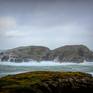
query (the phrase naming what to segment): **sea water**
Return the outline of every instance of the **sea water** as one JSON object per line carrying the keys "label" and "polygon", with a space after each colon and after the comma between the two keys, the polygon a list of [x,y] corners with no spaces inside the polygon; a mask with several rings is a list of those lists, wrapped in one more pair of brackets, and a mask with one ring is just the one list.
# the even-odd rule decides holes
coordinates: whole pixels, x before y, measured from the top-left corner
{"label": "sea water", "polygon": [[71,71],[76,72],[76,71],[89,73],[93,75],[93,62],[89,62],[77,63],[66,62],[66,64],[64,61],[64,63],[49,61],[44,61],[40,62],[33,61],[29,62],[22,62],[18,63],[12,62],[0,62],[0,77],[8,75],[22,73],[32,71]]}

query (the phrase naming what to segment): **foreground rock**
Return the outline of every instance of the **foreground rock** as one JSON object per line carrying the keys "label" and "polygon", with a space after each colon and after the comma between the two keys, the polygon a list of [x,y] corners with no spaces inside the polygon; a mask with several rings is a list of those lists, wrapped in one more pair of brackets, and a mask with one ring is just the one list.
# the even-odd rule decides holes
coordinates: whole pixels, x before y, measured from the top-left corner
{"label": "foreground rock", "polygon": [[64,47],[57,48],[53,50],[50,50],[49,48],[42,46],[34,46],[20,47],[8,50],[0,53],[0,57],[1,61],[7,61],[16,62],[20,62],[25,61],[25,62],[33,60],[36,61],[47,61],[45,60],[51,61],[66,62],[83,62],[85,60],[91,62],[93,62],[93,52],[86,47],[87,46],[81,45],[68,45],[66,46],[62,46]]}
{"label": "foreground rock", "polygon": [[7,76],[0,79],[0,93],[82,93],[80,92],[85,93],[83,92],[88,93],[93,93],[93,77],[91,75],[79,72],[30,72],[28,73],[19,74],[17,75]]}

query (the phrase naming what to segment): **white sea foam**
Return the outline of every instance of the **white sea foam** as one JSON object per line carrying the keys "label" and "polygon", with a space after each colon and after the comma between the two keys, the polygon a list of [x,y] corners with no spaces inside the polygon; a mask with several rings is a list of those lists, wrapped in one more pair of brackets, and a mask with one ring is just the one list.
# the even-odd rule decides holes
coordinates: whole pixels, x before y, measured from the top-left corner
{"label": "white sea foam", "polygon": [[82,62],[84,63],[79,63],[79,65],[84,65],[89,66],[93,65],[93,62]]}
{"label": "white sea foam", "polygon": [[30,62],[22,62],[18,63],[14,62],[0,62],[0,65],[4,65],[17,66],[53,66],[66,65],[74,65],[78,63],[68,63],[70,62],[63,63],[50,61],[42,61],[40,62],[32,61]]}
{"label": "white sea foam", "polygon": [[50,61],[42,61],[40,62],[32,61],[30,62],[22,62],[18,63],[14,62],[0,62],[0,65],[4,65],[15,66],[55,66],[68,65],[88,65],[86,66],[90,65],[93,65],[93,62],[89,62],[79,63],[74,63],[68,62],[64,63],[66,62],[63,63]]}

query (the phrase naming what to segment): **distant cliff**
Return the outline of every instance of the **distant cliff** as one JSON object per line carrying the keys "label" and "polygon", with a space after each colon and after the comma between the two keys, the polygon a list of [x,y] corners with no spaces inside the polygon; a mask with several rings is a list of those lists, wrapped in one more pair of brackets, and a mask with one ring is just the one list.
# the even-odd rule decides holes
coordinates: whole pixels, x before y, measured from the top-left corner
{"label": "distant cliff", "polygon": [[48,60],[51,61],[66,62],[83,62],[84,60],[89,61],[91,61],[92,63],[93,59],[93,52],[86,47],[87,46],[81,45],[68,45],[66,46],[60,47],[53,50],[50,50],[49,48],[42,46],[34,46],[20,47],[8,50],[0,53],[0,57],[1,61],[9,61],[14,62],[12,61],[16,62],[29,61],[33,60],[38,61],[44,61]]}
{"label": "distant cliff", "polygon": [[44,72],[31,72],[20,74],[9,76],[5,76],[7,77],[0,78],[0,93],[82,93],[80,92],[85,93],[93,93],[93,77],[91,75],[79,72],[46,72],[42,71]]}
{"label": "distant cliff", "polygon": [[49,53],[48,57],[51,61],[51,59],[56,61],[63,62],[83,62],[84,60],[89,61],[93,61],[93,52],[89,50],[86,46],[82,45],[68,45],[66,46],[62,46],[64,47],[57,48],[53,50]]}

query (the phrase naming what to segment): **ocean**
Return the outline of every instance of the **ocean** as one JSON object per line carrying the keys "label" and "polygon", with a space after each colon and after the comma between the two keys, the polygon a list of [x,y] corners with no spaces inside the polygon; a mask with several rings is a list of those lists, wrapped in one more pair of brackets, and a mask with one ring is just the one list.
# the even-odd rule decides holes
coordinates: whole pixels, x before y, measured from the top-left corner
{"label": "ocean", "polygon": [[77,63],[73,63],[69,62],[63,63],[48,61],[36,62],[32,61],[30,62],[22,62],[18,63],[12,62],[0,62],[0,77],[2,77],[8,75],[12,75],[20,73],[28,72],[35,71],[71,71],[76,72],[76,71],[88,73],[93,75],[93,62],[89,62]]}

